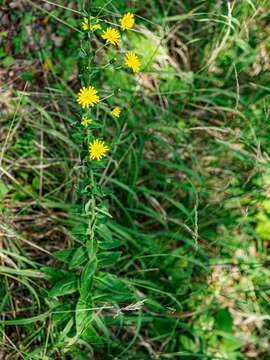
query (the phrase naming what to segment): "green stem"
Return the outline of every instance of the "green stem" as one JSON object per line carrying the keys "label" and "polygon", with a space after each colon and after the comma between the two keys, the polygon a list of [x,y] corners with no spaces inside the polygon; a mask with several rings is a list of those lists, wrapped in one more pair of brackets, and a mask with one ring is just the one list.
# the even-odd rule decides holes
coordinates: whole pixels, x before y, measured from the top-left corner
{"label": "green stem", "polygon": [[90,183],[92,192],[91,195],[91,211],[89,221],[89,237],[90,237],[87,245],[89,259],[91,259],[96,256],[97,248],[97,244],[95,238],[96,217],[96,199],[93,193],[93,188],[94,190],[95,184],[94,173],[92,169],[90,169]]}

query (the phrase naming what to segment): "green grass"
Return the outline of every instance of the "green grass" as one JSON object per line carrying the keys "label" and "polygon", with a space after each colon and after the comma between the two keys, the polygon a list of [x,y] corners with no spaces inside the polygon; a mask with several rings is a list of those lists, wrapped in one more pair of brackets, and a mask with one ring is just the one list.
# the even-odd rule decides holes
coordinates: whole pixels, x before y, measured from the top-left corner
{"label": "green grass", "polygon": [[[82,49],[83,35],[79,32],[81,17],[90,9],[86,3],[60,2],[56,5],[26,1],[23,13],[19,8],[11,9],[7,1],[0,2],[6,17],[0,45],[0,55],[6,77],[12,70],[15,74],[2,86],[0,142],[0,260],[1,358],[6,359],[221,359],[269,359],[269,239],[269,114],[269,18],[267,1],[240,1],[228,4],[216,1],[171,1],[157,2],[150,0],[143,4],[138,1],[128,3],[93,1],[93,11],[103,18],[119,16],[128,8],[136,13],[140,31],[128,35],[127,43],[139,53],[143,60],[143,72],[137,79],[122,70],[99,69],[104,59],[99,57],[94,78],[102,87],[102,95],[109,95],[112,89],[122,89],[107,101],[109,106],[118,105],[124,109],[120,120],[111,118],[108,106],[100,105],[98,123],[94,131],[111,145],[111,153],[104,165],[93,167],[91,176],[87,159],[87,135],[79,124],[80,112],[75,100],[86,61]],[[6,24],[16,25],[11,31]]]}

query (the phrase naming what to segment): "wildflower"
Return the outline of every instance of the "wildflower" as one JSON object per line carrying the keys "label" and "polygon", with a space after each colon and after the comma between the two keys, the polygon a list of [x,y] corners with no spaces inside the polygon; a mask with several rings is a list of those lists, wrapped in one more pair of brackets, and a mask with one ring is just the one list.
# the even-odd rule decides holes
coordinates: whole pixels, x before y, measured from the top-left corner
{"label": "wildflower", "polygon": [[109,148],[105,145],[104,141],[98,139],[94,139],[89,145],[89,150],[90,160],[96,160],[100,161],[106,155],[109,150]]}
{"label": "wildflower", "polygon": [[121,113],[121,109],[119,107],[115,107],[111,112],[112,115],[118,118],[119,118],[119,117]]}
{"label": "wildflower", "polygon": [[103,32],[102,37],[108,43],[114,45],[118,45],[120,41],[120,33],[115,29],[111,27],[105,31]]}
{"label": "wildflower", "polygon": [[87,118],[89,117],[84,116],[86,117],[83,117],[81,121],[81,125],[86,126],[84,127],[88,127],[88,125],[90,125],[93,121],[94,120]]}
{"label": "wildflower", "polygon": [[125,31],[123,30],[131,29],[133,27],[135,22],[134,18],[134,14],[128,12],[128,13],[123,16],[120,20],[120,25],[122,30]]}
{"label": "wildflower", "polygon": [[85,87],[81,88],[78,94],[77,98],[77,102],[84,108],[88,108],[93,106],[99,102],[100,100],[99,95],[98,97],[97,90],[92,86],[88,86],[90,87]]}
{"label": "wildflower", "polygon": [[89,23],[89,19],[85,17],[83,20],[82,25],[84,31],[88,30],[92,31],[92,32],[96,30],[101,29],[101,25],[99,24],[99,20],[97,20],[95,24],[91,24],[91,20],[92,20],[95,18],[91,16],[90,19],[90,25]]}
{"label": "wildflower", "polygon": [[140,61],[137,55],[133,52],[129,52],[126,54],[125,63],[126,65],[133,70],[134,73],[136,73],[140,71]]}

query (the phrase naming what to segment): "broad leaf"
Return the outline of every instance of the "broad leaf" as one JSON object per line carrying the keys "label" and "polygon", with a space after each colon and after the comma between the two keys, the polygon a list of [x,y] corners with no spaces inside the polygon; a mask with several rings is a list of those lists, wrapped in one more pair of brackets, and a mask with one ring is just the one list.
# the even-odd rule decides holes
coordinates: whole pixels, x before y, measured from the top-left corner
{"label": "broad leaf", "polygon": [[81,296],[82,296],[86,297],[89,293],[91,289],[92,284],[93,276],[96,270],[97,265],[97,261],[96,257],[92,259],[88,261],[88,262],[83,269],[81,273],[80,282],[80,290]]}
{"label": "broad leaf", "polygon": [[75,275],[73,274],[69,274],[69,276],[67,276],[61,280],[57,282],[49,292],[49,294],[51,297],[56,296],[61,296],[73,293],[74,292],[77,290],[77,280]]}
{"label": "broad leaf", "polygon": [[123,252],[117,251],[119,252],[102,252],[98,253],[97,257],[98,259],[98,266],[104,267],[109,266],[110,266],[114,265],[117,260],[118,260],[122,253]]}

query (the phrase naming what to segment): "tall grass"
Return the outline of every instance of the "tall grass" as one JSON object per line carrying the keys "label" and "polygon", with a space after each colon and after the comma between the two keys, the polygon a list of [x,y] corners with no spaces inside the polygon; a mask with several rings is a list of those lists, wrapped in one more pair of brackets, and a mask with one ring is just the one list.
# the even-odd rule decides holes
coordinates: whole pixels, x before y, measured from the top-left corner
{"label": "tall grass", "polygon": [[[24,6],[31,19],[43,19],[49,14],[48,25],[37,29],[41,34],[55,33],[62,41],[62,45],[54,45],[49,41],[39,50],[40,64],[37,72],[31,68],[33,79],[22,83],[13,80],[13,92],[11,97],[9,82],[2,89],[5,101],[1,131],[0,225],[1,321],[1,358],[8,359],[264,359],[269,358],[269,273],[268,266],[269,214],[269,169],[268,72],[269,59],[267,55],[269,22],[266,1],[217,2],[211,1],[126,3],[94,1],[91,8],[85,2],[76,7],[68,2],[53,4],[45,1],[40,3],[28,2]],[[122,70],[114,71],[104,66],[104,57],[112,55],[101,49],[95,61],[95,80],[107,95],[113,89],[122,89],[99,106],[93,133],[110,143],[111,153],[103,165],[91,168],[95,178],[89,175],[88,142],[91,138],[80,124],[80,109],[76,103],[76,94],[82,84],[80,74],[85,71],[87,35],[81,29],[82,17],[92,15],[113,23],[128,9],[136,14],[136,31],[126,34],[126,43],[139,54],[143,62],[143,71],[135,77]],[[27,25],[19,9],[11,10],[4,0],[3,7],[14,24],[10,11],[23,26]],[[5,71],[15,69],[21,77],[19,51],[10,66],[6,60]],[[124,108],[124,112],[118,120],[110,115],[110,107],[114,105]],[[94,209],[100,223],[93,234],[90,215]],[[100,47],[100,36],[92,35],[92,45]],[[99,250],[88,245],[92,234],[93,243],[99,243]],[[40,38],[34,38],[34,44],[40,45]]]}

